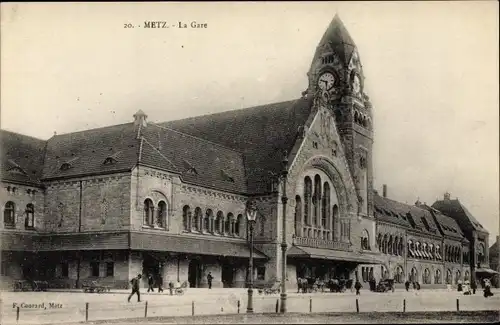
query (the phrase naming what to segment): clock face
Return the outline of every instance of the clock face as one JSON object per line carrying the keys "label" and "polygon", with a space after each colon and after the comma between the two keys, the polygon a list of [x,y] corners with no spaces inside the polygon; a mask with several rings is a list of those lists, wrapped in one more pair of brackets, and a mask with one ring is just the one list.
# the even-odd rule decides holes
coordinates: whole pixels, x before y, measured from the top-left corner
{"label": "clock face", "polygon": [[356,74],[353,79],[353,85],[352,83],[353,90],[357,95],[360,91],[360,81],[358,76]]}
{"label": "clock face", "polygon": [[320,76],[318,80],[318,84],[319,88],[325,91],[328,91],[332,89],[333,87],[335,82],[335,78],[333,74],[329,72],[326,72]]}

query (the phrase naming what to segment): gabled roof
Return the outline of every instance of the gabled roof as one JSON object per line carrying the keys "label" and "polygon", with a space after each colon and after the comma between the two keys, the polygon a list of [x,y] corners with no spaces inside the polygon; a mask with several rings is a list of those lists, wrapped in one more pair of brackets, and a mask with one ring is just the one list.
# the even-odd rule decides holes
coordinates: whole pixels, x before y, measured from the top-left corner
{"label": "gabled roof", "polygon": [[463,232],[456,221],[452,218],[443,214],[438,210],[426,205],[421,206],[431,212],[435,219],[440,230],[443,235],[464,241],[469,242],[465,237]]}
{"label": "gabled roof", "polygon": [[42,171],[46,141],[28,136],[4,130],[0,130],[0,170],[1,176],[4,181],[10,181],[31,184],[38,186],[42,175]]}
{"label": "gabled roof", "polygon": [[[294,144],[297,136],[299,127],[305,124],[311,112],[311,100],[301,98],[296,100],[271,104],[248,108],[166,122],[159,125],[200,138],[210,142],[219,144],[242,154],[247,184],[246,188],[248,193],[264,193],[270,191],[271,175],[279,173],[284,151],[290,151]],[[202,168],[195,164],[205,163],[203,159],[194,158],[189,161],[197,169]]]}
{"label": "gabled roof", "polygon": [[[245,193],[246,187],[243,157],[241,153],[229,148],[162,126],[150,122],[147,127],[141,129],[141,135],[145,138],[141,159],[141,163],[159,168],[167,169],[180,174],[183,181],[195,184],[234,192]],[[189,172],[194,167],[195,173]]]}
{"label": "gabled roof", "polygon": [[455,219],[457,222],[463,229],[480,231],[485,233],[489,233],[477,220],[468,210],[458,199],[445,199],[443,200],[439,200],[434,203],[432,207],[442,212],[442,213]]}
{"label": "gabled roof", "polygon": [[318,45],[318,48],[327,44],[332,48],[332,49],[339,57],[344,66],[348,66],[353,53],[356,48],[356,46],[352,38],[338,15],[335,16],[328,27]]}
{"label": "gabled roof", "polygon": [[[45,162],[43,170],[43,178],[47,179],[76,176],[95,173],[108,173],[117,171],[130,170],[137,164],[139,147],[139,142],[136,138],[135,127],[132,123],[118,125],[53,136],[47,143]],[[105,159],[116,154],[117,152],[121,152],[119,157],[114,164],[104,164]],[[67,169],[60,169],[64,163],[70,164],[71,168]]]}
{"label": "gabled roof", "polygon": [[[406,204],[382,197],[376,193],[374,193],[375,218],[387,222],[400,225],[418,232],[427,234],[441,236],[431,214],[425,209],[415,206]],[[430,227],[426,228],[425,222]]]}

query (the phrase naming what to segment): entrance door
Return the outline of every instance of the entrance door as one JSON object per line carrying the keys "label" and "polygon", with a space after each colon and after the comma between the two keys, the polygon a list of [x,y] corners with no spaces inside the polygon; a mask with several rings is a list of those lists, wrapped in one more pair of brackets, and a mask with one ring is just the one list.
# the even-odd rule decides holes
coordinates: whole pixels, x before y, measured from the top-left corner
{"label": "entrance door", "polygon": [[201,275],[201,271],[200,264],[199,260],[195,259],[194,259],[189,262],[188,269],[188,279],[190,286],[191,287],[195,288],[199,286]]}
{"label": "entrance door", "polygon": [[233,287],[234,275],[234,269],[232,265],[232,264],[226,262],[222,264],[222,270],[221,279],[223,283],[223,287],[225,288],[229,288]]}

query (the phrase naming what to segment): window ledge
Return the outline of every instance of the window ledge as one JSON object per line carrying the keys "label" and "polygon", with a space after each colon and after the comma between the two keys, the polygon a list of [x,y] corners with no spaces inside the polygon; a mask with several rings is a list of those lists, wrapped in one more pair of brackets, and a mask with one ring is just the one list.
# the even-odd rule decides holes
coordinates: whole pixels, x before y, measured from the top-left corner
{"label": "window ledge", "polygon": [[145,229],[160,230],[167,230],[166,228],[162,227],[155,226],[143,225],[142,228]]}
{"label": "window ledge", "polygon": [[4,224],[4,228],[9,229],[15,229],[16,227],[15,225],[11,224]]}
{"label": "window ledge", "polygon": [[25,226],[25,230],[28,230],[33,231],[37,229],[33,226]]}

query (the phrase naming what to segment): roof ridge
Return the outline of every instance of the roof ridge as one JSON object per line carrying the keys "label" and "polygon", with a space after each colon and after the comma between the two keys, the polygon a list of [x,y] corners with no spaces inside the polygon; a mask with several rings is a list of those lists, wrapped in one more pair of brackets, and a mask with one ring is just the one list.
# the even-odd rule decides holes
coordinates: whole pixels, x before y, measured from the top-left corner
{"label": "roof ridge", "polygon": [[111,125],[107,125],[107,126],[93,128],[77,131],[70,132],[58,134],[52,137],[57,137],[65,135],[76,134],[85,132],[92,131],[100,130],[114,127],[123,126],[129,124],[133,125],[133,122],[126,122],[128,123],[123,123]]}
{"label": "roof ridge", "polygon": [[232,148],[225,146],[221,144],[217,143],[195,136],[167,127],[163,126],[153,122],[148,122],[151,124],[161,129],[167,130],[179,134],[206,142],[223,148],[234,152],[239,154],[243,154],[243,152],[238,151]]}
{"label": "roof ridge", "polygon": [[168,162],[176,169],[178,169],[178,167],[164,155],[148,141],[147,140],[145,137],[141,137],[145,143],[147,143],[149,145],[159,154]]}
{"label": "roof ridge", "polygon": [[1,132],[4,132],[13,134],[29,138],[34,139],[40,141],[46,142],[49,140],[47,139],[43,139],[28,135],[17,132],[12,131],[4,129],[0,129]]}

